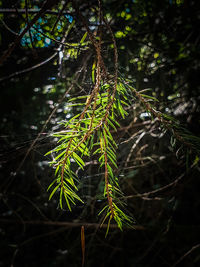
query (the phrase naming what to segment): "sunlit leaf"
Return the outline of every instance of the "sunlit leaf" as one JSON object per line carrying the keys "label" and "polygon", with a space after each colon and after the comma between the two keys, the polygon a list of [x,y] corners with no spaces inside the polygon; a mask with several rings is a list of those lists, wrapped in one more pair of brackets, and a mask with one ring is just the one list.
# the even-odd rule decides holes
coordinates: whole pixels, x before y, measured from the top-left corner
{"label": "sunlit leaf", "polygon": [[53,190],[49,197],[49,201],[51,199],[59,187],[60,187],[60,182]]}

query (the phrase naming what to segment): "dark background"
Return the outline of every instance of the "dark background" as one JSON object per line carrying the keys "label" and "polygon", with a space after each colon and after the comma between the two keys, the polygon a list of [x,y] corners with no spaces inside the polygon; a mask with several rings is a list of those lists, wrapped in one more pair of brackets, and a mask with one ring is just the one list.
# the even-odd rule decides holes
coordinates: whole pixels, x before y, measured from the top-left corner
{"label": "dark background", "polygon": [[[43,155],[56,146],[56,140],[50,135],[58,129],[57,123],[76,114],[78,110],[67,110],[67,102],[71,97],[90,93],[91,87],[91,78],[92,66],[95,56],[95,50],[90,42],[84,49],[75,49],[63,46],[47,37],[61,41],[69,26],[75,18],[75,24],[65,42],[76,43],[80,41],[86,31],[70,2],[64,8],[59,19],[58,15],[63,6],[62,0],[49,9],[55,13],[46,12],[23,37],[10,55],[0,66],[0,108],[1,112],[0,127],[0,266],[81,266],[81,246],[80,233],[81,225],[85,225],[86,251],[85,266],[132,266],[136,267],[153,266],[198,266],[200,259],[200,242],[199,155],[198,146],[189,147],[173,138],[173,132],[165,131],[158,121],[152,121],[139,101],[134,101],[127,110],[129,114],[124,120],[120,120],[120,127],[115,135],[115,139],[119,146],[117,153],[121,188],[124,193],[127,204],[125,209],[136,221],[135,229],[125,228],[122,232],[114,226],[110,227],[109,235],[105,238],[106,229],[96,227],[101,219],[98,213],[102,206],[98,196],[103,190],[101,177],[95,164],[88,164],[84,171],[79,173],[81,184],[80,195],[86,201],[84,205],[77,204],[71,212],[59,209],[56,197],[49,201],[47,189],[55,173],[48,163],[52,157]],[[111,27],[116,38],[119,56],[119,75],[132,81],[137,90],[151,88],[150,94],[160,101],[154,104],[156,109],[169,115],[180,121],[181,125],[190,132],[191,140],[199,136],[200,125],[199,116],[199,73],[200,15],[198,1],[179,0],[151,1],[102,1],[103,12],[111,22]],[[20,33],[27,23],[26,6],[30,22],[36,14],[28,11],[31,9],[38,10],[44,1],[13,1],[0,1],[0,45],[1,55],[16,41],[16,33]],[[98,22],[97,13],[98,3],[94,1],[76,1],[93,32],[97,31]],[[107,29],[103,33],[103,56],[109,72],[113,74],[113,53],[112,40]],[[79,70],[87,57],[87,65],[77,82],[66,96],[62,99],[63,95],[71,86],[75,73]],[[63,53],[62,63],[59,60],[58,47]],[[54,108],[56,112],[48,119]],[[148,195],[142,194],[156,190]],[[143,131],[145,136],[139,139]]]}

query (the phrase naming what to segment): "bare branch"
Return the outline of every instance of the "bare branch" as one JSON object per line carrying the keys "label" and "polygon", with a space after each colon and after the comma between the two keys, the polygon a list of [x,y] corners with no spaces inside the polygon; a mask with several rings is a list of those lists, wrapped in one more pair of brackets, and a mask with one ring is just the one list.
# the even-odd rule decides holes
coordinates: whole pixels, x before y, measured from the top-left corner
{"label": "bare branch", "polygon": [[58,52],[55,52],[54,54],[45,60],[33,66],[20,71],[18,71],[7,76],[0,78],[0,82],[7,80],[20,75],[31,71],[36,69],[46,64],[54,58],[55,58]]}
{"label": "bare branch", "polygon": [[[16,9],[2,8],[0,8],[0,13],[5,14],[16,14]],[[29,14],[36,14],[40,12],[40,9],[27,9],[27,10]],[[59,13],[59,11],[46,10],[45,13],[45,14],[58,15]],[[18,13],[25,14],[26,10],[26,9],[17,9],[17,11]],[[64,11],[63,13],[62,11],[62,16],[68,15],[72,13]]]}
{"label": "bare branch", "polygon": [[200,248],[200,244],[196,244],[198,245],[194,246],[188,251],[177,261],[171,266],[174,267],[180,263],[183,259],[196,249]]}
{"label": "bare branch", "polygon": [[16,36],[20,35],[14,31],[1,19],[0,20],[6,29]]}
{"label": "bare branch", "polygon": [[0,60],[0,65],[9,57],[15,48],[20,42],[22,38],[25,34],[33,25],[38,19],[44,15],[47,9],[51,8],[60,1],[58,0],[47,0],[45,2],[40,10],[34,18],[30,22],[25,28],[16,38],[14,42],[10,46],[4,53],[1,57]]}
{"label": "bare branch", "polygon": [[[62,226],[71,228],[75,228],[83,226],[86,228],[99,228],[101,224],[97,223],[90,223],[84,222],[86,223],[80,222],[69,222],[51,221],[24,221],[7,219],[0,219],[1,224],[2,223],[19,224],[35,225],[39,225],[56,226]],[[134,225],[134,230],[147,230],[141,225]],[[118,226],[115,224],[110,224],[110,228],[117,229],[118,229]],[[107,224],[103,224],[102,223],[101,228],[107,228]],[[126,228],[133,229],[133,227],[128,227]]]}

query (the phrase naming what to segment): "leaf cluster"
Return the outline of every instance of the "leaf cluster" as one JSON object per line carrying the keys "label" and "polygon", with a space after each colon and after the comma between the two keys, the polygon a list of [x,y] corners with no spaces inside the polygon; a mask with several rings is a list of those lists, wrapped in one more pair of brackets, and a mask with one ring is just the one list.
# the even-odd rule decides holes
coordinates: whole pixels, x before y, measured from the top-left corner
{"label": "leaf cluster", "polygon": [[55,178],[47,190],[51,192],[49,198],[50,200],[56,193],[59,193],[59,202],[60,208],[64,208],[63,199],[71,212],[71,205],[78,201],[83,202],[77,193],[80,180],[74,171],[74,167],[84,169],[85,163],[88,157],[97,157],[99,164],[99,168],[104,170],[104,190],[103,197],[108,203],[99,214],[106,212],[104,222],[108,217],[108,229],[112,217],[116,222],[121,230],[123,223],[127,224],[131,224],[132,220],[119,207],[124,205],[118,200],[122,193],[120,189],[118,178],[115,173],[117,168],[117,158],[116,153],[117,145],[113,137],[113,132],[117,131],[117,127],[120,126],[116,119],[120,117],[124,118],[128,114],[124,108],[129,105],[129,98],[128,91],[119,79],[117,86],[115,95],[111,95],[111,90],[114,84],[111,80],[107,83],[100,81],[98,88],[95,84],[94,89],[90,95],[80,96],[70,99],[69,106],[78,107],[83,106],[83,111],[77,114],[67,121],[61,122],[63,129],[53,134],[54,137],[58,138],[58,144],[53,150],[49,151],[46,155],[50,154],[54,157],[50,164],[54,166],[55,170]]}

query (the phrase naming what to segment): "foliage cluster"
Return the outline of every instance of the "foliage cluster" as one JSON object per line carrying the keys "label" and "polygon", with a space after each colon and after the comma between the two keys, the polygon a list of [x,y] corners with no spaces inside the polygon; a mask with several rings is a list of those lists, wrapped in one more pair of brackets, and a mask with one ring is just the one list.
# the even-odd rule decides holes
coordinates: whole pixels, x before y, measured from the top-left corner
{"label": "foliage cluster", "polygon": [[[0,125],[1,133],[1,204],[0,214],[2,242],[2,260],[8,265],[26,265],[26,261],[35,266],[55,265],[62,266],[70,262],[74,266],[79,266],[81,261],[80,246],[80,227],[85,225],[86,245],[86,262],[88,266],[97,266],[100,261],[103,267],[108,265],[123,266],[177,266],[179,260],[184,261],[186,266],[195,265],[199,259],[198,253],[199,195],[199,145],[199,64],[199,21],[197,1],[142,1],[88,1],[58,1],[20,0],[12,6],[9,1],[0,1],[0,32],[1,63],[0,67],[1,97],[0,107],[2,116]],[[129,226],[121,233],[117,228],[122,229],[123,225]],[[40,242],[42,238],[48,237],[48,242]],[[100,225],[104,229],[92,230]],[[109,230],[109,235],[104,239]]]}

